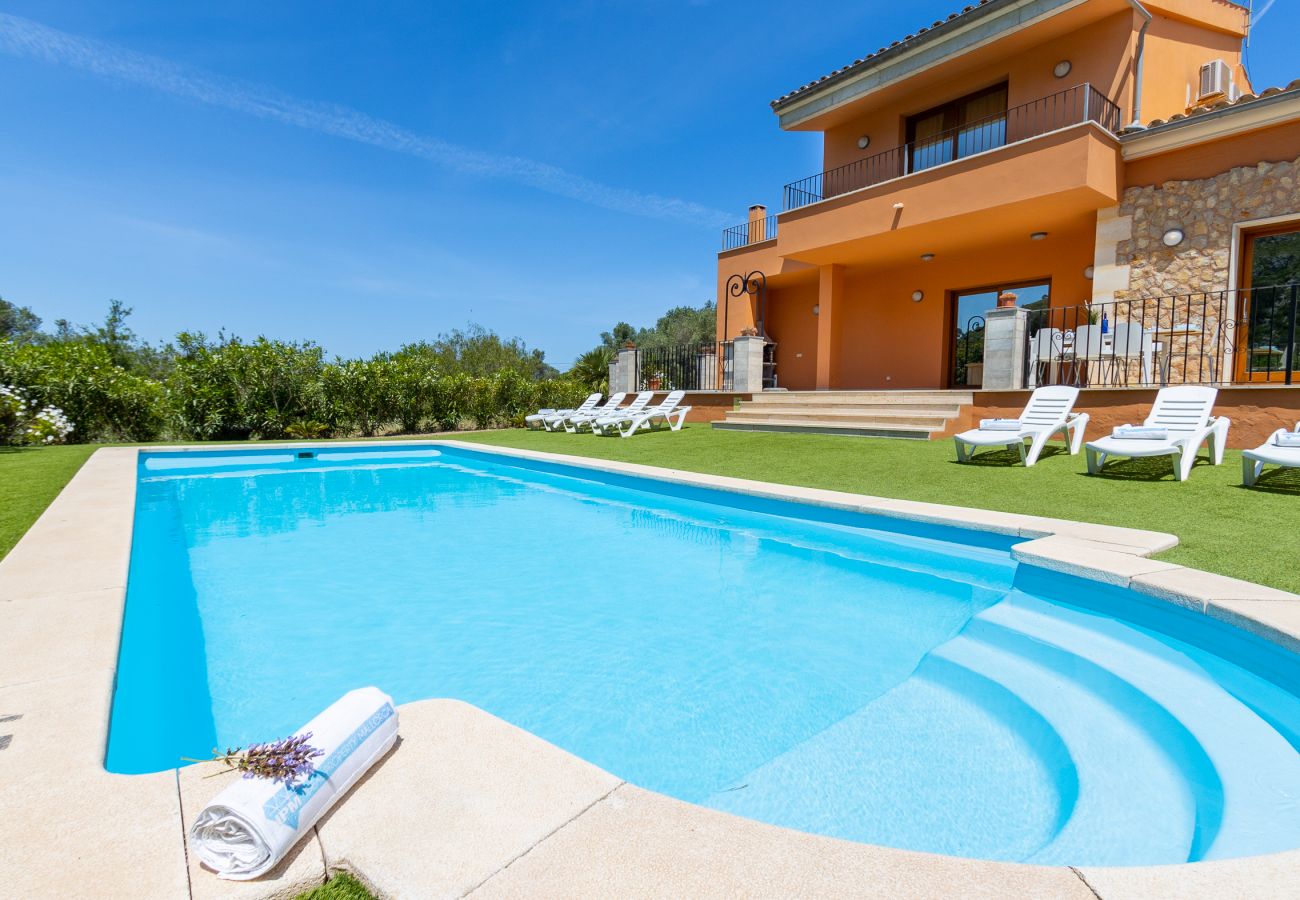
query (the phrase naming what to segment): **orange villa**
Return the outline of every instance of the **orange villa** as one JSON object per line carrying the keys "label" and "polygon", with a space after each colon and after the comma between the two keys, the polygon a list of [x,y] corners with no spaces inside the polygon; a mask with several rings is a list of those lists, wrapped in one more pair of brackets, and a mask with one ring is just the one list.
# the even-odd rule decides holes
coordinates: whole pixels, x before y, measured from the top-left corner
{"label": "orange villa", "polygon": [[[772,101],[781,129],[823,133],[823,171],[785,184],[778,212],[756,204],[745,222],[724,232],[717,273],[717,323],[725,388],[767,400],[777,391],[949,391],[966,416],[949,416],[948,430],[984,410],[1019,409],[1025,388],[1054,381],[1087,387],[1081,403],[1122,418],[1147,404],[1162,383],[1206,383],[1221,386],[1221,402],[1241,407],[1238,443],[1251,437],[1250,416],[1295,419],[1300,393],[1288,387],[1296,368],[1295,282],[1300,282],[1300,82],[1267,90],[1252,85],[1241,56],[1250,17],[1245,7],[1218,0],[984,0]],[[727,420],[738,427],[760,427],[752,401]],[[781,401],[790,417],[819,396],[789,393]]]}

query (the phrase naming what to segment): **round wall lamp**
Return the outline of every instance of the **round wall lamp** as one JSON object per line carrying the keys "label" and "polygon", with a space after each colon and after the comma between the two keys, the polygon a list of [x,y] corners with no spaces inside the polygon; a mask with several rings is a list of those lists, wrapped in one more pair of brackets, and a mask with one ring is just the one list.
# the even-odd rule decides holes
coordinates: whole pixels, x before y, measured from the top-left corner
{"label": "round wall lamp", "polygon": [[1062,60],[1055,65],[1053,69],[1053,74],[1058,78],[1065,78],[1072,70],[1072,62],[1068,60]]}
{"label": "round wall lamp", "polygon": [[925,262],[932,261],[935,257],[935,253],[928,252],[921,254],[920,259]]}
{"label": "round wall lamp", "polygon": [[857,146],[861,149],[867,149],[870,144],[870,137],[867,135],[861,135],[857,141]]}
{"label": "round wall lamp", "polygon": [[1165,246],[1170,247],[1175,247],[1182,243],[1185,237],[1184,231],[1181,228],[1173,227],[1166,230],[1162,236],[1162,241]]}
{"label": "round wall lamp", "polygon": [[924,299],[924,295],[923,291],[919,290],[914,290],[911,295],[912,302],[919,302]]}
{"label": "round wall lamp", "polygon": [[1044,239],[1048,236],[1048,232],[1042,231],[1037,231],[1030,234],[1031,240],[1039,241]]}
{"label": "round wall lamp", "polygon": [[814,316],[818,316],[820,311],[820,307],[818,303],[812,306],[812,313]]}
{"label": "round wall lamp", "polygon": [[1094,276],[1094,266],[1088,266],[1083,270],[1083,274],[1085,278],[1091,280]]}

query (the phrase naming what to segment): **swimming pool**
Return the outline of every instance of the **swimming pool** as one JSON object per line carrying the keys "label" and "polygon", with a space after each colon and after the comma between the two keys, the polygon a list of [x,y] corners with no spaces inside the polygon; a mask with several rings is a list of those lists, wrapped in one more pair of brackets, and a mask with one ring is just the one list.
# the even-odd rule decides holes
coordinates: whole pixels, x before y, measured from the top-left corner
{"label": "swimming pool", "polygon": [[1153,864],[1267,853],[1300,845],[1300,669],[1294,656],[1251,635],[1135,593],[1015,564],[1008,549],[1021,538],[920,524],[430,444],[357,449],[218,451],[141,453],[129,587],[107,759],[112,772],[155,772],[213,748],[281,736],[352,687],[374,683],[402,702],[443,695],[471,702],[645,788],[774,824],[871,843],[982,858],[1077,865]]}

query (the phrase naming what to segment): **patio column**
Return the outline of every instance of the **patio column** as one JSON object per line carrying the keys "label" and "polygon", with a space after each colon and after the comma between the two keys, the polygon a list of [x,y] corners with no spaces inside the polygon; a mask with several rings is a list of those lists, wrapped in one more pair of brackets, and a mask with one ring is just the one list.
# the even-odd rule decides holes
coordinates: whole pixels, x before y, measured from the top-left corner
{"label": "patio column", "polygon": [[1024,388],[1028,311],[1019,307],[1007,307],[987,311],[984,315],[986,324],[984,334],[982,390],[1018,390]]}
{"label": "patio column", "polygon": [[819,272],[818,312],[816,354],[816,389],[829,390],[839,367],[834,356],[833,341],[836,305],[843,292],[844,269],[841,265],[821,265]]}

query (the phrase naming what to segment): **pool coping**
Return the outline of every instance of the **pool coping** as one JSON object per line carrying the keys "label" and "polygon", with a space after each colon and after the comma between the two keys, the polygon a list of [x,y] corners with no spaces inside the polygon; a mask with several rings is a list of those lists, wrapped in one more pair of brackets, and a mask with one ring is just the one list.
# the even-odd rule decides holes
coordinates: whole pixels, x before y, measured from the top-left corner
{"label": "pool coping", "polygon": [[[612,893],[654,896],[887,892],[893,895],[1131,897],[1161,894],[1220,896],[1267,893],[1300,877],[1300,850],[1225,861],[1137,868],[1047,867],[938,856],[809,835],[720,813],[637,788],[481,710],[453,700],[424,700],[400,707],[402,743],[271,874],[254,882],[225,882],[198,868],[187,855],[183,827],[229,777],[210,777],[210,764],[138,776],[113,775],[102,769],[128,570],[139,448],[98,449],[0,564],[0,848],[0,882],[20,896],[66,896],[94,885],[103,896],[292,897],[335,871],[350,870],[381,896],[494,894],[544,896]],[[1163,533],[816,489],[462,441],[399,442],[438,445],[864,513],[1024,537],[1011,551],[1021,562],[1122,586],[1212,616],[1300,653],[1300,596],[1148,558],[1177,542]],[[265,444],[172,446],[158,452],[271,449]],[[375,447],[384,442],[331,442],[330,447]],[[276,444],[274,449],[319,448],[321,444]]]}

